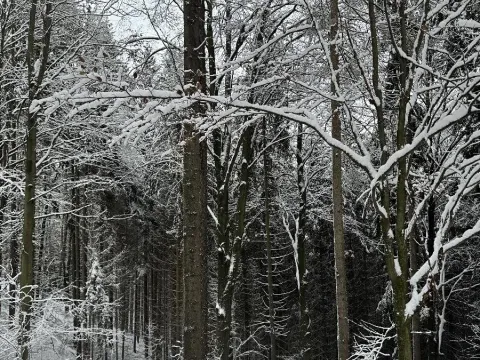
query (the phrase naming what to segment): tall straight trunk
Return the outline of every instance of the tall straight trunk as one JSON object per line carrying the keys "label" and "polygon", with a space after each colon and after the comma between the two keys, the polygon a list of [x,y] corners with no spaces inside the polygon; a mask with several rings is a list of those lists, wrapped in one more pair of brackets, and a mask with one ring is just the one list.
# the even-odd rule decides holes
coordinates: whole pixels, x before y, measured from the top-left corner
{"label": "tall straight trunk", "polygon": [[[232,247],[230,239],[230,231],[229,198],[231,169],[228,162],[235,162],[241,144],[236,147],[232,160],[230,159],[231,137],[226,126],[224,132],[220,129],[213,130],[213,142],[216,188],[217,193],[216,197],[218,225],[216,230],[217,240],[217,309],[216,332],[216,348],[215,353],[223,360],[229,359],[229,349],[231,313],[225,314],[225,300],[229,301],[229,297],[224,297],[228,280]],[[217,95],[219,85],[216,74],[212,19],[213,15],[213,2],[208,0],[207,45],[209,55],[210,95]],[[225,2],[225,60],[230,60],[232,53],[232,36],[230,24],[231,18],[231,5],[229,0]],[[225,75],[225,96],[230,96],[231,92],[230,72]]]}
{"label": "tall straight trunk", "polygon": [[[16,279],[18,274],[19,260],[19,245],[17,235],[16,230],[10,240],[10,253],[11,271],[10,275],[12,279]],[[16,280],[9,282],[9,315],[10,323],[13,325],[15,321],[17,291],[16,286]],[[11,125],[13,132],[11,139],[11,147],[13,150],[16,146],[16,141],[15,141],[17,125],[12,120]],[[16,201],[12,201],[11,206],[11,213],[14,214],[17,209],[17,205]],[[15,164],[17,157],[16,151],[14,151],[11,156],[11,160],[13,164]]]}
{"label": "tall straight trunk", "polygon": [[127,288],[126,281],[120,284],[120,294],[122,294],[120,302],[120,313],[119,311],[120,319],[120,325],[122,345],[121,346],[121,359],[124,360],[125,358],[125,334],[127,330],[128,324],[128,301],[127,296],[128,292]]}
{"label": "tall straight trunk", "polygon": [[[178,235],[177,240],[175,257],[176,255],[176,260],[171,262],[174,266],[174,277],[175,277],[172,300],[175,313],[174,316],[174,320],[172,326],[172,356],[177,356],[182,343],[182,331],[181,331],[183,323],[183,246],[182,235]],[[160,307],[160,297],[158,298],[157,318],[160,319],[160,311],[162,310]],[[183,234],[183,226],[181,223],[179,234]]]}
{"label": "tall straight trunk", "polygon": [[[144,278],[143,287],[144,291],[143,296],[143,325],[144,343],[145,359],[149,359],[149,345],[150,347],[149,340],[150,335],[149,332],[150,317],[149,306],[149,298],[148,275],[149,271],[145,271]],[[148,264],[148,258],[145,263]]]}
{"label": "tall straight trunk", "polygon": [[168,359],[172,358],[171,353],[171,340],[168,339],[168,334],[170,329],[169,322],[165,319],[168,312],[168,293],[162,290],[167,288],[167,282],[168,274],[166,270],[162,269],[158,278],[156,282],[157,286],[157,296],[159,303],[159,308],[160,310],[157,315],[157,320],[159,324],[156,338],[161,338],[164,333],[164,338],[163,345],[158,347],[157,353],[159,359]]}
{"label": "tall straight trunk", "polygon": [[[0,151],[0,164],[3,168],[7,168],[8,158],[8,145],[7,138],[3,138],[3,139]],[[0,226],[4,227],[5,215],[5,211],[7,203],[7,199],[5,195],[1,195],[0,198]],[[2,32],[0,48],[0,70],[3,65],[2,56],[3,58],[3,45],[4,37]],[[4,267],[3,258],[3,252],[0,246],[0,266],[3,270]],[[1,302],[0,303],[0,315],[2,313]],[[1,273],[4,271],[0,271],[0,275]],[[8,127],[8,121],[7,124]],[[3,11],[2,14],[3,16]],[[1,91],[1,86],[0,89]]]}
{"label": "tall straight trunk", "polygon": [[[221,360],[229,359],[230,353],[229,343],[232,326],[232,321],[234,294],[239,274],[242,274],[243,279],[246,271],[245,254],[245,250],[242,246],[245,231],[246,209],[247,202],[250,185],[251,166],[253,159],[253,151],[252,144],[254,131],[254,127],[250,124],[243,132],[231,161],[235,161],[241,144],[242,151],[241,155],[240,182],[234,220],[235,228],[232,232],[233,239],[228,240],[229,256],[223,264],[226,268],[226,278],[223,291],[218,297],[218,313],[223,313],[223,316],[217,316],[218,339],[217,344],[219,355]],[[263,44],[263,35],[265,18],[267,14],[266,10],[263,15],[264,18],[256,38],[257,48]],[[245,326],[246,332],[249,332],[250,314],[243,308],[244,311],[243,316],[239,316],[240,320]],[[225,93],[230,94],[232,85],[231,80],[231,73],[226,73]],[[260,71],[256,65],[252,70],[250,82],[254,83],[260,75]],[[227,56],[231,51],[231,33],[227,31]],[[252,89],[247,100],[251,103],[255,102],[256,94]],[[227,170],[224,182],[228,183],[231,173]],[[227,2],[227,20],[232,15],[228,12],[230,9],[230,2]],[[258,62],[260,55],[254,55],[254,63]],[[248,301],[245,300],[241,302],[248,306]],[[247,296],[246,291],[243,296]]]}
{"label": "tall straight trunk", "polygon": [[[150,275],[150,282],[149,286],[150,290],[150,296],[149,300],[150,306],[150,325],[151,327],[149,335],[150,337],[150,351],[152,359],[156,359],[158,350],[153,340],[156,339],[156,335],[155,331],[160,324],[157,317],[158,309],[157,283],[156,279],[158,275],[157,276],[156,268],[159,266],[153,261],[151,270],[149,271]],[[169,312],[171,317],[175,315],[175,310],[170,307]],[[168,293],[169,295],[173,293],[171,288],[167,288]],[[172,328],[172,322],[169,318],[169,324]]]}
{"label": "tall straight trunk", "polygon": [[[397,330],[397,340],[399,360],[412,360],[412,355],[410,325],[410,321],[405,314],[405,307],[407,299],[408,287],[408,246],[404,230],[406,219],[406,210],[408,198],[406,189],[407,171],[407,159],[404,157],[398,160],[397,190],[396,191],[396,219],[394,237],[396,242],[398,263],[400,269],[400,273],[391,273],[392,284],[394,296],[394,305],[395,319]],[[408,67],[407,60],[399,56],[400,69],[399,74],[400,96],[398,115],[396,145],[398,151],[405,146],[406,138],[406,128],[407,108],[409,100],[408,85]],[[399,7],[401,46],[403,51],[407,54],[407,29],[406,0],[400,0]]]}
{"label": "tall straight trunk", "polygon": [[[420,333],[421,327],[420,318],[420,314],[414,314],[412,318],[412,360],[422,360],[422,348],[421,341],[422,337]],[[417,236],[412,236],[410,240],[410,266],[412,273],[415,273],[418,268],[418,251]]]}
{"label": "tall straight trunk", "polygon": [[34,273],[33,269],[34,257],[34,247],[33,243],[35,224],[35,196],[36,174],[36,149],[37,131],[36,118],[35,114],[29,113],[27,121],[27,146],[25,158],[25,187],[24,210],[24,217],[22,243],[23,247],[21,253],[20,298],[21,309],[20,318],[21,333],[19,341],[22,360],[29,360],[29,350],[28,345],[30,338],[29,334],[31,325],[32,299],[34,295],[33,290]]}
{"label": "tall straight trunk", "polygon": [[[80,256],[79,260],[80,274],[80,297],[81,303],[85,303],[86,297],[86,287],[88,272],[88,265],[87,267],[88,256],[87,251],[89,239],[86,224],[86,220],[88,217],[87,207],[83,207],[82,216],[79,229],[80,238]],[[84,331],[88,326],[89,317],[88,316],[88,312],[84,309],[82,315],[82,324],[81,322],[82,332],[81,336],[82,340],[82,357],[85,359],[89,359],[90,349],[93,343],[92,339],[88,333]],[[86,198],[82,196],[80,201],[85,204]],[[88,175],[88,171],[87,173],[81,175]]]}
{"label": "tall straight trunk", "polygon": [[[347,284],[345,254],[344,229],[344,223],[343,219],[344,215],[342,181],[342,157],[341,150],[333,147],[332,172],[333,223],[334,233],[334,247],[336,290],[337,324],[337,338],[338,360],[347,360],[350,354],[349,349],[349,334],[348,311]],[[331,0],[330,25],[330,58],[334,74],[332,74],[331,92],[335,95],[339,95],[337,89],[339,80],[337,74],[339,67],[339,57],[336,43],[338,39],[339,21],[338,4],[338,0]],[[341,141],[341,134],[342,130],[340,112],[340,105],[334,98],[331,102],[332,118],[332,137],[337,140]]]}
{"label": "tall straight trunk", "polygon": [[269,179],[271,168],[271,160],[268,154],[266,131],[267,123],[265,117],[263,120],[263,129],[264,147],[263,151],[264,171],[264,200],[265,212],[264,216],[265,224],[265,235],[267,254],[267,267],[268,289],[268,299],[270,334],[270,360],[276,360],[277,357],[276,352],[275,316],[275,308],[273,296],[272,252],[271,247],[270,215],[270,202],[269,183]]}
{"label": "tall straight trunk", "polygon": [[46,225],[47,221],[48,205],[45,205],[43,213],[44,217],[41,222],[40,231],[38,242],[39,244],[39,248],[37,260],[37,266],[36,283],[38,287],[37,290],[37,296],[42,299],[42,293],[43,289],[42,282],[42,276],[44,271],[43,266],[44,260],[43,262],[45,245]]}
{"label": "tall straight trunk", "polygon": [[305,177],[305,164],[307,159],[304,159],[302,155],[303,147],[303,125],[298,123],[296,156],[297,164],[297,185],[300,197],[300,203],[298,215],[297,253],[298,261],[298,275],[299,279],[298,284],[299,324],[300,326],[300,348],[302,359],[307,360],[311,357],[310,347],[309,324],[310,320],[309,318],[306,297],[306,264],[305,241],[306,210],[307,192],[307,183]]}
{"label": "tall straight trunk", "polygon": [[[425,305],[429,310],[426,320],[426,329],[428,333],[427,338],[427,344],[426,348],[428,355],[428,360],[435,360],[439,358],[438,349],[438,332],[436,318],[437,320],[437,315],[435,299],[437,291],[434,280],[431,276],[430,287]],[[436,204],[435,199],[431,198],[428,203],[427,212],[427,222],[428,226],[427,231],[427,251],[429,258],[433,253],[434,249],[435,231],[435,214]]]}
{"label": "tall straight trunk", "polygon": [[184,169],[183,191],[184,195],[184,260],[183,267],[184,279],[183,310],[184,322],[183,330],[184,350],[184,358],[194,360],[206,359],[208,336],[207,326],[207,264],[206,199],[206,143],[200,143],[200,135],[194,133],[193,124],[185,124]]}
{"label": "tall straight trunk", "polygon": [[133,314],[133,352],[136,353],[137,351],[137,347],[139,332],[139,328],[138,330],[139,324],[139,292],[138,277],[138,273],[139,272],[135,271],[135,278],[134,293]]}
{"label": "tall straight trunk", "polygon": [[[10,241],[10,251],[11,271],[10,276],[15,280],[18,274],[19,259],[18,248],[19,246],[16,232],[14,233]],[[9,318],[12,325],[14,324],[15,320],[17,291],[16,286],[16,280],[9,283]],[[13,214],[16,210],[16,203],[12,201],[11,210]]]}
{"label": "tall straight trunk", "polygon": [[[184,358],[189,360],[206,359],[208,351],[207,309],[208,305],[207,286],[208,279],[207,258],[208,254],[207,233],[207,144],[200,141],[201,134],[196,131],[195,126],[196,118],[203,116],[205,109],[202,104],[196,103],[192,107],[191,118],[184,121],[184,146],[182,191],[183,189],[183,207],[184,249],[183,253],[184,287],[183,301],[184,311],[183,337],[184,345]],[[205,12],[203,0],[184,0],[184,84],[202,93],[206,90],[205,67]]]}
{"label": "tall straight trunk", "polygon": [[218,347],[217,351],[220,353],[220,359],[224,360],[229,358],[229,344],[232,321],[232,315],[235,285],[236,284],[242,258],[242,245],[245,229],[246,208],[250,179],[250,166],[253,157],[252,140],[254,127],[250,126],[243,132],[240,140],[242,144],[242,162],[240,172],[240,184],[236,210],[235,221],[236,227],[233,236],[234,236],[230,251],[230,258],[227,262],[228,268],[223,291],[219,297],[217,324],[219,330]]}
{"label": "tall straight trunk", "polygon": [[[72,288],[72,296],[74,312],[73,318],[74,334],[74,341],[77,357],[81,359],[82,353],[81,318],[79,304],[80,306],[81,294],[81,242],[79,218],[74,217],[71,213],[68,220],[68,225],[70,237],[70,272]],[[71,198],[73,209],[79,208],[80,204],[79,188],[73,188],[71,191]],[[78,166],[74,164],[71,164],[71,174],[73,181],[78,180]]]}
{"label": "tall straight trunk", "polygon": [[[381,204],[385,211],[381,215],[381,227],[384,249],[384,256],[388,274],[392,284],[393,294],[393,304],[394,318],[397,337],[398,360],[412,360],[411,332],[411,321],[405,315],[405,308],[408,288],[407,283],[409,271],[408,267],[409,257],[409,244],[404,234],[407,198],[406,185],[407,173],[406,158],[401,158],[398,163],[395,230],[393,237],[391,235],[391,219],[389,215],[390,203],[390,188],[387,179],[383,178],[381,185]],[[377,31],[377,21],[375,12],[376,6],[375,0],[369,0],[369,19],[372,41],[372,58],[373,68],[372,79],[375,99],[372,99],[376,110],[379,140],[381,152],[381,165],[385,164],[388,157],[384,113],[384,102],[381,84],[379,80],[380,58]],[[405,126],[409,96],[407,60],[399,56],[400,62],[398,88],[400,97],[398,107],[397,137],[396,146],[398,151],[404,147],[406,139]],[[399,8],[400,30],[402,52],[407,53],[406,0],[399,0]],[[396,77],[388,80],[393,83],[398,81]]]}
{"label": "tall straight trunk", "polygon": [[[34,248],[33,244],[35,225],[35,197],[36,173],[37,114],[28,111],[26,127],[25,177],[25,184],[24,211],[21,260],[20,291],[20,331],[18,339],[21,359],[29,360],[29,347],[33,293],[34,277]],[[41,56],[38,71],[34,69],[35,57],[35,43],[38,41],[35,36],[37,12],[37,0],[31,0],[30,4],[26,60],[27,67],[28,95],[27,110],[32,102],[38,95],[38,90],[42,82],[46,70],[50,44],[52,3],[47,0],[43,20],[43,32]]]}

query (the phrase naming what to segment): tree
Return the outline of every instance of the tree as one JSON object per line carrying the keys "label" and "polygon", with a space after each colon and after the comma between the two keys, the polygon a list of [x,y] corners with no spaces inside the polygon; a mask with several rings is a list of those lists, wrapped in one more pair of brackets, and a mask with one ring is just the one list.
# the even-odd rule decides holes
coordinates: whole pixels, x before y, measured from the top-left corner
{"label": "tree", "polygon": [[[35,196],[36,174],[37,116],[36,112],[29,112],[27,117],[26,130],[27,135],[26,144],[25,169],[25,187],[24,216],[21,258],[20,292],[21,311],[20,320],[21,332],[19,340],[21,359],[29,360],[29,346],[31,322],[32,303],[34,280],[34,248],[33,243],[35,227]],[[50,48],[50,42],[52,30],[52,21],[51,16],[53,5],[49,0],[45,4],[45,12],[43,20],[42,48],[40,54],[36,55],[35,40],[37,9],[37,0],[32,0],[30,6],[30,17],[28,30],[26,59],[28,78],[28,97],[27,108],[38,98],[47,66]]]}
{"label": "tree", "polygon": [[[344,201],[342,187],[342,152],[338,149],[333,147],[332,173],[333,224],[334,230],[334,244],[336,291],[337,321],[337,337],[338,359],[345,360],[349,358],[350,354],[348,311],[347,282],[345,255],[344,225],[343,221],[344,213],[343,205]],[[331,89],[333,96],[340,96],[340,89],[338,73],[340,68],[339,63],[339,57],[337,49],[337,44],[339,33],[339,20],[338,0],[331,0],[330,7],[330,59],[332,72]],[[336,99],[331,99],[332,123],[332,138],[341,142],[341,137],[342,130],[340,108],[339,104]]]}
{"label": "tree", "polygon": [[[201,141],[201,135],[195,128],[195,124],[199,122],[205,110],[202,104],[198,103],[193,106],[189,119],[184,120],[184,130],[183,185],[183,219],[184,229],[183,250],[184,298],[183,302],[184,308],[184,359],[205,359],[208,353],[207,306],[207,234],[206,230],[207,216],[207,151],[205,141]],[[205,51],[204,4],[202,0],[189,0],[184,2],[184,92],[194,95],[205,91],[206,87]]]}
{"label": "tree", "polygon": [[[183,194],[185,249],[192,250],[189,234],[204,242],[209,229],[217,241],[217,249],[201,246],[199,253],[216,265],[204,266],[195,280],[184,262],[185,290],[209,280],[218,303],[215,317],[211,300],[211,319],[185,319],[186,323],[217,323],[215,355],[223,357],[256,354],[266,356],[274,347],[277,356],[309,356],[334,358],[333,338],[336,306],[347,312],[346,303],[333,298],[337,277],[330,260],[349,261],[345,268],[350,280],[350,323],[338,330],[357,329],[355,357],[382,353],[402,360],[439,354],[452,342],[448,331],[458,331],[458,325],[448,321],[452,298],[457,302],[457,281],[470,281],[469,273],[477,261],[466,256],[467,248],[460,246],[480,233],[480,224],[464,210],[477,206],[478,170],[478,135],[474,127],[478,114],[478,23],[471,17],[470,0],[453,3],[434,1],[353,4],[333,1],[331,22],[321,14],[326,13],[323,3],[267,1],[235,9],[232,3],[209,3],[208,36],[210,92],[206,95],[205,66],[199,60],[194,71],[185,74],[185,84],[174,91],[147,88],[135,80],[120,84],[106,77],[99,80],[95,73],[76,74],[79,83],[66,85],[63,90],[34,103],[51,115],[67,100],[74,116],[99,110],[106,117],[115,114],[128,118],[118,138],[129,138],[144,144],[177,124],[178,117],[196,119],[183,124],[186,133]],[[262,144],[257,123],[263,119],[281,138]],[[305,138],[297,137],[297,170],[289,142],[295,136],[292,124],[276,129],[278,123],[296,122]],[[184,294],[185,316],[192,305],[207,304],[203,292]],[[132,318],[141,319],[141,307],[132,292],[125,301]],[[123,294],[135,280],[138,295],[155,287],[131,277],[122,286]],[[461,29],[460,46],[453,49],[448,38],[453,27]],[[203,53],[203,25],[198,25],[196,46],[184,47]],[[294,214],[294,230],[286,219],[283,228],[279,221],[280,208]],[[204,331],[197,337],[204,347],[215,339]],[[314,331],[320,339],[309,344],[302,336]],[[250,189],[265,187],[267,202]],[[212,162],[204,155],[212,134]],[[225,14],[225,53],[222,46],[222,16]],[[212,222],[205,216],[209,194],[211,203]],[[132,247],[127,249],[131,258],[144,259]],[[270,242],[257,235],[269,228]],[[281,321],[288,322],[290,333],[281,332]],[[334,158],[326,160],[327,146],[333,148]],[[263,154],[266,172],[257,170]],[[193,345],[185,338],[185,357]],[[158,182],[172,181],[176,177],[160,176]],[[290,239],[293,246],[281,250],[277,249]],[[161,212],[173,213],[170,201]],[[223,94],[219,85],[224,77],[227,85]],[[474,301],[473,289],[465,288],[466,294]],[[412,331],[428,331],[430,335],[412,335]],[[187,196],[195,179],[194,198]],[[467,321],[469,339],[476,335]],[[151,186],[144,193],[154,194],[159,190]],[[346,253],[335,246],[347,242]],[[215,175],[215,183],[207,178],[210,169]],[[186,70],[192,69],[189,58],[185,59]],[[133,324],[125,324],[127,337]],[[165,196],[151,196],[160,203]],[[344,241],[337,241],[340,228]],[[328,210],[333,205],[335,218]]]}

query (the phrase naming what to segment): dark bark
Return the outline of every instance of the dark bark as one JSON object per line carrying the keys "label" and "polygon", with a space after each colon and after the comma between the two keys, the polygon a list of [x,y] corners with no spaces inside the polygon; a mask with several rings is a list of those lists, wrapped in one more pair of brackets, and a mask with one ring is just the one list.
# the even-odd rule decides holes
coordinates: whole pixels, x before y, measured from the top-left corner
{"label": "dark bark", "polygon": [[[148,271],[145,271],[145,275],[144,273],[143,277],[143,327],[144,343],[145,359],[149,359],[150,336],[149,329],[150,319],[149,304],[149,300]],[[148,264],[148,259],[146,259],[145,263]]]}
{"label": "dark bark", "polygon": [[303,360],[307,360],[311,358],[309,328],[310,320],[308,310],[306,294],[306,264],[305,241],[306,214],[307,198],[307,181],[305,177],[305,166],[307,159],[303,157],[303,125],[298,123],[297,132],[297,146],[296,150],[297,170],[297,184],[300,200],[298,215],[297,253],[298,259],[298,274],[299,278],[298,289],[299,320],[300,332],[299,336],[300,340],[300,347]]}
{"label": "dark bark", "polygon": [[273,277],[272,273],[273,269],[272,262],[272,251],[270,221],[270,213],[271,209],[270,202],[270,190],[269,192],[270,183],[269,179],[271,171],[271,160],[269,157],[267,145],[267,134],[266,130],[267,124],[265,117],[263,120],[263,134],[264,146],[263,150],[264,172],[264,205],[265,237],[267,253],[267,264],[268,298],[269,320],[270,330],[269,328],[270,338],[270,360],[276,360],[277,356],[275,325],[275,306],[273,296]]}
{"label": "dark bark", "polygon": [[[333,210],[334,246],[336,288],[337,324],[337,338],[338,360],[346,360],[350,357],[349,344],[349,336],[347,284],[345,253],[344,228],[344,218],[342,179],[342,152],[337,148],[333,148],[332,169],[332,188]],[[337,75],[339,68],[339,57],[336,43],[339,30],[339,25],[338,0],[331,0],[330,15],[330,59],[334,73],[336,74],[332,74],[331,93],[338,96],[339,77]],[[335,100],[331,100],[332,120],[332,137],[337,140],[341,141],[342,136],[341,113],[341,105]]]}
{"label": "dark bark", "polygon": [[[21,330],[18,339],[21,359],[29,360],[29,347],[33,293],[34,277],[34,248],[33,243],[35,227],[35,197],[36,173],[37,117],[35,113],[28,112],[26,127],[25,177],[25,187],[24,210],[21,261],[20,290],[20,326]],[[31,0],[30,4],[26,59],[28,79],[28,105],[38,97],[38,90],[42,82],[46,70],[50,44],[52,4],[47,0],[43,20],[43,32],[41,62],[37,73],[34,69],[35,53],[34,54],[37,7],[37,0]]]}
{"label": "dark bark", "polygon": [[[183,197],[183,224],[184,232],[183,271],[184,291],[183,298],[184,318],[183,335],[185,359],[198,360],[207,358],[208,348],[207,309],[208,304],[207,289],[207,221],[207,144],[200,141],[201,134],[195,130],[195,119],[202,116],[205,110],[203,105],[197,103],[193,106],[190,119],[186,119],[184,123],[184,134],[183,181],[182,185]],[[184,80],[185,86],[190,88],[189,92],[205,92],[206,88],[205,70],[205,12],[203,0],[184,0]]]}

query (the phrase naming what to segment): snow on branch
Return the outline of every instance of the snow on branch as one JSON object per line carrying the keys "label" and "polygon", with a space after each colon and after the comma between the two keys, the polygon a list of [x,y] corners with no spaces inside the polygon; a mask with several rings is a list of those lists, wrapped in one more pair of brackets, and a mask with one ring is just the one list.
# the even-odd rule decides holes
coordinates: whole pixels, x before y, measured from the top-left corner
{"label": "snow on branch", "polygon": [[359,325],[361,329],[360,332],[354,335],[353,353],[349,359],[352,360],[377,360],[390,355],[381,351],[385,342],[396,338],[393,329],[394,331],[395,326],[392,322],[389,327],[380,326],[365,322],[363,322]]}

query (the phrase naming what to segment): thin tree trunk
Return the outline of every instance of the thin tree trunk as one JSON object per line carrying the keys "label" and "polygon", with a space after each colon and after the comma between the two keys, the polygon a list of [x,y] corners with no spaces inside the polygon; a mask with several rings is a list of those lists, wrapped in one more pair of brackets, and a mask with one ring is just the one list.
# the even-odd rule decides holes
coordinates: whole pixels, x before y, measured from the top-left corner
{"label": "thin tree trunk", "polygon": [[[172,299],[175,311],[175,320],[173,325],[172,346],[172,356],[178,356],[180,352],[180,348],[182,344],[182,340],[183,310],[183,245],[182,236],[178,234],[176,246],[176,261],[174,262],[175,268],[175,284],[174,295]],[[160,306],[160,297],[158,297],[158,311],[157,319],[160,319],[160,311],[164,310]],[[180,227],[179,234],[183,234],[183,225],[181,222]],[[158,323],[160,327],[160,321]]]}
{"label": "thin tree trunk", "polygon": [[[333,148],[332,173],[333,220],[334,234],[334,247],[336,290],[337,324],[337,338],[338,360],[347,360],[350,354],[349,349],[349,334],[348,311],[347,284],[345,255],[344,226],[343,215],[344,217],[342,180],[342,152],[337,148]],[[337,89],[338,85],[339,56],[336,43],[338,39],[339,22],[338,5],[338,0],[331,0],[330,25],[330,54],[333,71],[331,89],[332,94],[339,96]],[[341,141],[341,137],[342,128],[341,123],[340,104],[335,100],[331,100],[332,120],[332,137],[337,140]]]}
{"label": "thin tree trunk", "polygon": [[20,347],[22,360],[29,360],[29,355],[28,345],[30,338],[30,325],[32,308],[33,286],[34,274],[33,270],[34,256],[34,250],[33,241],[35,225],[35,196],[36,174],[36,136],[37,132],[36,123],[36,116],[29,113],[27,123],[27,143],[25,173],[25,187],[24,218],[23,235],[22,239],[23,247],[21,254],[20,299],[21,305],[20,322],[21,328]]}
{"label": "thin tree trunk", "polygon": [[[144,341],[145,359],[149,359],[149,345],[150,347],[149,340],[150,335],[149,332],[150,317],[149,308],[149,298],[148,289],[149,291],[148,282],[148,271],[145,271],[144,278],[144,282],[143,286],[144,290],[144,302],[143,317]],[[148,263],[146,259],[146,261],[146,266]]]}
{"label": "thin tree trunk", "polygon": [[133,352],[136,353],[137,351],[138,335],[139,331],[138,326],[139,326],[138,322],[139,312],[138,306],[139,308],[139,294],[138,277],[138,273],[139,272],[135,271],[135,281],[134,290],[133,317]]}
{"label": "thin tree trunk", "polygon": [[303,125],[298,123],[296,158],[297,162],[297,185],[300,197],[300,203],[298,215],[297,253],[298,259],[298,274],[299,278],[298,289],[299,318],[300,328],[300,347],[301,355],[303,360],[309,360],[311,356],[310,347],[309,325],[310,321],[308,313],[308,308],[306,298],[306,265],[305,242],[306,209],[307,195],[307,183],[305,177],[305,164],[307,160],[302,157],[303,145]]}
{"label": "thin tree trunk", "polygon": [[[412,360],[412,352],[410,331],[411,327],[410,320],[405,317],[405,309],[407,293],[408,261],[408,247],[404,234],[407,198],[405,181],[407,176],[406,159],[404,158],[399,160],[398,164],[396,220],[394,237],[391,236],[390,217],[388,213],[381,214],[381,226],[383,242],[385,248],[384,255],[388,274],[392,284],[393,294],[393,302],[397,337],[398,355],[399,360]],[[378,130],[381,153],[381,165],[385,164],[388,157],[384,116],[384,104],[382,90],[379,80],[379,49],[376,25],[377,21],[375,11],[376,4],[374,0],[369,0],[369,19],[372,41],[372,56],[373,68],[372,79],[375,99],[372,99],[376,109]],[[400,95],[397,131],[397,150],[403,148],[405,141],[406,109],[409,97],[407,84],[408,72],[406,61],[403,57],[400,61],[400,81],[399,85]],[[402,49],[406,54],[406,28],[405,1],[401,0],[399,4],[400,31],[401,37]],[[383,178],[381,186],[382,194],[381,202],[383,209],[390,209],[390,189],[387,179]],[[395,251],[394,240],[396,245],[397,255],[395,258]]]}
{"label": "thin tree trunk", "polygon": [[[37,118],[35,113],[28,112],[27,118],[26,131],[25,174],[24,214],[21,259],[20,292],[20,305],[21,309],[20,318],[19,348],[22,360],[28,360],[31,322],[33,288],[34,282],[34,249],[33,242],[35,226],[35,201],[36,167]],[[52,3],[47,0],[43,20],[43,34],[41,59],[38,71],[34,70],[35,57],[34,48],[37,40],[35,36],[37,11],[37,0],[31,0],[30,5],[26,58],[28,78],[28,95],[27,110],[33,100],[38,96],[37,92],[42,83],[44,75],[46,70],[50,44]]]}
{"label": "thin tree trunk", "polygon": [[[225,136],[222,132],[222,130],[217,128],[213,132],[213,142],[216,190],[217,217],[218,221],[216,230],[217,240],[217,308],[216,331],[216,352],[221,360],[226,360],[229,354],[228,347],[229,339],[229,335],[226,331],[226,321],[222,297],[227,283],[229,264],[230,245],[229,230],[229,175],[228,170],[229,148],[224,149]],[[207,46],[209,57],[209,66],[210,84],[209,91],[211,95],[217,95],[219,84],[215,84],[217,79],[216,75],[215,52],[213,34],[213,0],[207,0],[208,17],[207,26]],[[231,33],[226,38],[226,57],[231,56]],[[230,5],[227,1],[226,6],[226,22],[229,23],[230,13]],[[226,88],[226,97],[229,94]],[[224,157],[223,151],[227,151]]]}
{"label": "thin tree trunk", "polygon": [[[408,198],[406,190],[407,169],[406,158],[404,157],[398,160],[396,219],[395,229],[394,234],[397,246],[398,262],[401,274],[393,273],[390,275],[396,277],[392,281],[394,296],[394,308],[397,330],[397,342],[399,354],[399,360],[412,360],[412,355],[410,329],[410,321],[405,315],[405,307],[407,299],[408,285],[407,286],[408,274],[408,248],[404,230],[406,219],[406,206]],[[407,109],[409,98],[408,87],[407,83],[408,79],[408,67],[407,60],[400,56],[400,67],[399,71],[400,89],[400,97],[397,128],[397,137],[396,142],[397,150],[401,149],[405,146],[406,138],[406,125]],[[406,0],[401,0],[399,6],[401,43],[403,51],[407,54],[407,29]]]}
{"label": "thin tree trunk", "polygon": [[[429,310],[429,312],[426,320],[427,340],[427,346],[428,360],[435,360],[439,358],[437,341],[438,337],[437,325],[436,318],[437,320],[437,315],[435,299],[437,290],[436,291],[434,279],[431,275],[430,280],[430,287],[425,305]],[[427,213],[427,222],[428,226],[427,231],[427,250],[429,258],[433,254],[434,250],[435,230],[435,214],[436,202],[432,197],[428,202]]]}
{"label": "thin tree trunk", "polygon": [[[421,349],[420,318],[419,314],[414,314],[412,318],[412,347],[413,351],[412,355],[413,359],[411,360],[421,360],[422,358]],[[413,235],[410,241],[410,265],[412,273],[415,273],[418,268],[418,259],[417,261],[418,245],[416,239]]]}
{"label": "thin tree trunk", "polygon": [[277,357],[276,352],[275,316],[273,293],[272,258],[270,224],[270,204],[269,183],[269,179],[271,168],[271,159],[269,158],[267,144],[266,131],[267,123],[265,117],[263,120],[263,133],[264,147],[263,151],[264,169],[264,199],[265,213],[264,217],[265,221],[265,236],[267,252],[267,266],[268,288],[269,323],[270,327],[269,331],[270,335],[270,360],[276,360]]}
{"label": "thin tree trunk", "polygon": [[[39,248],[37,262],[37,278],[36,283],[38,287],[37,293],[39,298],[42,298],[42,288],[43,288],[41,280],[44,271],[43,266],[43,261],[45,244],[45,240],[46,228],[47,217],[45,216],[42,220],[40,228],[39,244]],[[46,215],[48,211],[48,205],[45,204],[43,214]]]}
{"label": "thin tree trunk", "polygon": [[[16,299],[17,295],[16,282],[17,282],[16,278],[18,274],[19,257],[18,250],[18,242],[17,235],[18,234],[14,233],[10,242],[10,250],[11,272],[10,276],[13,280],[9,283],[9,315],[10,323],[13,325],[15,321],[16,305]],[[16,209],[16,203],[13,201],[11,209],[12,213],[14,213]]]}
{"label": "thin tree trunk", "polygon": [[127,330],[128,322],[127,315],[128,317],[128,302],[127,295],[128,297],[128,292],[126,288],[126,282],[127,284],[126,280],[120,287],[120,294],[122,294],[121,301],[120,321],[121,339],[122,343],[121,348],[121,359],[124,360],[125,358],[125,334]]}

